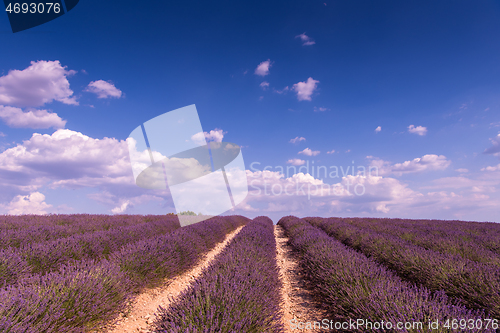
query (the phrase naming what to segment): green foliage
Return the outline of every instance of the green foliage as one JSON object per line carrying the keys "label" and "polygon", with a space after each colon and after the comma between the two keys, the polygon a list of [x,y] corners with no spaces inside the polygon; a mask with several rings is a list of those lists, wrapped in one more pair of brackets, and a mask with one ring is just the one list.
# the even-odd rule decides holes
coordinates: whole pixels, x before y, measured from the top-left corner
{"label": "green foliage", "polygon": [[180,212],[179,215],[183,215],[196,216],[197,214],[191,211],[182,211],[184,212]]}

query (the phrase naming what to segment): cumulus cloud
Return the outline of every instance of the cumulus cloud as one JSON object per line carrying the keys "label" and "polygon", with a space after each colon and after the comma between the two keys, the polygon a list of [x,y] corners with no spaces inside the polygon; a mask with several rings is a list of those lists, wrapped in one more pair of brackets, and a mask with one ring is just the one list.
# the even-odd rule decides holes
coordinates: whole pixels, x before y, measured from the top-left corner
{"label": "cumulus cloud", "polygon": [[0,195],[4,200],[8,193],[16,195],[35,191],[44,186],[51,188],[66,188],[71,189],[87,187],[106,189],[112,189],[118,196],[139,195],[142,191],[135,185],[126,141],[120,141],[112,138],[96,139],[91,138],[81,133],[65,129],[59,129],[51,135],[34,133],[30,139],[0,153],[0,185],[5,191]]}
{"label": "cumulus cloud", "polygon": [[481,169],[481,171],[489,171],[491,172],[496,171],[500,171],[500,164],[499,164],[495,166],[488,166],[484,168]]}
{"label": "cumulus cloud", "polygon": [[384,212],[393,211],[393,207],[404,204],[412,204],[414,200],[422,196],[421,194],[413,191],[396,179],[370,176],[356,176],[348,175],[341,178],[339,182],[332,184],[327,184],[323,180],[315,178],[311,174],[300,172],[287,177],[280,172],[266,170],[253,172],[247,171],[247,176],[250,184],[249,195],[246,200],[244,209],[247,213],[251,209],[260,208],[260,212],[281,212],[275,216],[283,213],[301,216],[316,216],[320,215],[331,216],[340,212],[368,212],[372,215],[376,212]]}
{"label": "cumulus cloud", "polygon": [[305,148],[305,149],[299,152],[298,154],[303,154],[307,156],[315,156],[321,153],[319,152],[321,151],[313,151],[309,148]]}
{"label": "cumulus cloud", "polygon": [[469,170],[465,168],[461,168],[454,170],[461,173],[465,173],[469,172]]}
{"label": "cumulus cloud", "polygon": [[[87,195],[89,199],[100,201],[111,208],[120,207],[127,199],[130,203],[127,209],[141,201],[162,200],[166,204],[171,204],[171,199],[168,190],[155,191],[155,196],[151,197],[151,191],[138,187],[135,183],[131,165],[128,144],[129,138],[125,141],[106,137],[102,139],[92,138],[79,132],[63,129],[59,129],[50,135],[34,133],[31,138],[16,146],[5,150],[0,155],[0,201],[9,202],[18,195],[24,196],[37,191],[42,187],[53,189],[68,189],[91,188],[98,189],[98,193],[108,193],[106,201],[102,201],[102,197],[91,194]],[[144,155],[143,160],[148,161],[150,156],[147,152],[137,152]],[[159,160],[163,157],[153,151],[154,158]]]}
{"label": "cumulus cloud", "polygon": [[307,140],[303,137],[298,137],[298,136],[295,138],[290,140],[289,142],[294,144],[300,142],[300,141],[304,141]]}
{"label": "cumulus cloud", "polygon": [[376,133],[380,132],[382,130],[381,126],[378,126],[375,130]]}
{"label": "cumulus cloud", "polygon": [[31,138],[16,146],[3,151],[0,155],[0,175],[6,171],[16,172],[19,177],[27,177],[40,178],[47,177],[53,180],[78,179],[85,177],[96,177],[104,182],[107,177],[120,177],[131,176],[131,169],[128,154],[128,148],[126,142],[112,138],[96,139],[91,138],[79,132],[63,129],[59,129],[51,135],[34,133]]}
{"label": "cumulus cloud", "polygon": [[331,154],[335,153],[335,150],[330,150],[332,151],[327,151],[327,154]]}
{"label": "cumulus cloud", "polygon": [[322,112],[327,111],[330,109],[323,107],[314,107],[314,112]]}
{"label": "cumulus cloud", "polygon": [[302,45],[306,46],[310,45],[314,45],[316,43],[310,37],[305,34],[305,32],[301,34],[296,36],[295,38],[300,38],[303,43]]}
{"label": "cumulus cloud", "polygon": [[109,98],[111,97],[116,98],[120,98],[122,95],[122,91],[119,89],[115,87],[113,83],[102,80],[96,80],[98,81],[93,81],[89,83],[85,91],[93,93],[97,95],[97,97],[102,99],[105,98]]}
{"label": "cumulus cloud", "polygon": [[307,81],[303,82],[299,82],[293,85],[292,88],[297,94],[297,97],[299,101],[305,101],[303,100],[311,101],[311,96],[316,89],[319,82],[318,80],[314,80],[312,77],[309,77]]}
{"label": "cumulus cloud", "polygon": [[76,73],[76,71],[68,70],[61,65],[59,61],[32,61],[30,66],[23,70],[10,70],[7,75],[0,77],[0,104],[21,107],[36,107],[41,106],[54,100],[71,105],[78,105],[69,84],[67,77]]}
{"label": "cumulus cloud", "polygon": [[265,61],[264,61],[259,64],[255,70],[254,74],[261,76],[265,76],[269,74],[269,70],[272,65],[270,59],[269,59]]}
{"label": "cumulus cloud", "polygon": [[209,132],[205,132],[201,133],[201,132],[194,134],[191,138],[194,142],[201,145],[205,145],[206,142],[211,142],[209,141],[218,142],[222,142],[224,135],[228,132],[225,132],[221,129],[217,129],[212,130]]}
{"label": "cumulus cloud", "polygon": [[55,113],[48,112],[47,110],[31,110],[24,112],[19,108],[0,105],[0,117],[8,126],[16,128],[46,129],[51,127],[57,129],[65,127],[66,121],[62,119]]}
{"label": "cumulus cloud", "polygon": [[121,214],[129,207],[130,203],[130,201],[126,200],[128,201],[123,202],[120,206],[114,208],[110,211],[114,214]]}
{"label": "cumulus cloud", "polygon": [[414,173],[426,171],[443,170],[447,168],[451,163],[444,155],[427,154],[420,158],[416,158],[410,161],[406,161],[402,163],[391,164],[390,162],[384,161],[380,159],[372,159],[370,166],[372,167],[376,167],[379,175],[386,175],[393,174],[400,175],[408,173]]}
{"label": "cumulus cloud", "polygon": [[414,125],[410,125],[409,127],[408,125],[408,132],[411,133],[416,134],[422,136],[426,135],[427,131],[427,128],[422,126],[419,126],[415,127]]}
{"label": "cumulus cloud", "polygon": [[500,132],[497,136],[491,139],[490,140],[492,144],[492,146],[484,151],[484,154],[494,154],[496,157],[499,152],[500,154]]}
{"label": "cumulus cloud", "polygon": [[7,206],[8,214],[14,215],[33,214],[40,215],[47,214],[47,209],[49,209],[53,206],[45,203],[45,195],[39,192],[34,192],[26,196],[21,195],[17,195]]}
{"label": "cumulus cloud", "polygon": [[293,158],[295,159],[289,159],[287,162],[287,164],[290,164],[296,166],[304,165],[305,163],[305,161],[304,160]]}
{"label": "cumulus cloud", "polygon": [[448,190],[444,187],[431,192],[420,192],[412,189],[406,184],[397,179],[383,176],[376,176],[369,174],[345,175],[332,182],[328,180],[330,176],[323,180],[315,178],[310,174],[300,170],[308,168],[303,166],[287,166],[287,168],[294,168],[300,172],[286,177],[282,171],[265,170],[252,172],[247,170],[247,175],[249,183],[249,195],[243,204],[238,207],[243,214],[255,216],[265,214],[276,220],[284,215],[307,216],[369,216],[409,218],[422,218],[465,219],[477,220],[484,216],[497,216],[498,204],[498,199],[491,196],[496,193],[494,187],[483,186],[481,181],[471,180],[467,183],[472,186],[467,189]]}
{"label": "cumulus cloud", "polygon": [[269,82],[265,81],[263,81],[260,85],[260,87],[264,90],[266,90],[269,86]]}

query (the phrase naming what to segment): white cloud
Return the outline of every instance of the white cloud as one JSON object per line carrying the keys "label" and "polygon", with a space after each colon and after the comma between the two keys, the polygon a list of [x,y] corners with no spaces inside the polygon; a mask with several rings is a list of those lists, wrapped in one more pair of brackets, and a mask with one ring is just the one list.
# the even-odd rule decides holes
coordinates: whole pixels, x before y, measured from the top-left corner
{"label": "white cloud", "polygon": [[257,66],[254,73],[257,75],[264,76],[265,76],[269,74],[269,70],[272,65],[270,59],[267,60],[262,62]]}
{"label": "white cloud", "polygon": [[293,85],[292,88],[297,94],[297,97],[299,101],[308,100],[306,101],[311,101],[311,96],[314,91],[317,87],[317,84],[320,82],[317,80],[315,80],[311,77],[310,76],[306,82],[299,82]]}
{"label": "white cloud", "polygon": [[[424,218],[484,220],[493,217],[498,221],[498,199],[492,196],[496,194],[494,186],[484,186],[480,180],[469,180],[470,188],[451,191],[447,190],[436,185],[437,190],[427,193],[414,190],[404,183],[394,178],[369,175],[348,175],[341,177],[338,181],[333,183],[318,179],[302,171],[305,165],[294,167],[300,172],[286,178],[281,172],[268,170],[252,172],[247,171],[249,183],[249,194],[241,208],[241,213],[260,215],[264,214],[269,216],[273,219],[280,219],[283,215],[308,216],[360,216],[373,217]],[[483,181],[488,185],[492,182]],[[500,184],[500,177],[496,184]]]}
{"label": "white cloud", "polygon": [[286,178],[281,172],[265,171],[247,172],[250,186],[249,195],[246,200],[245,212],[250,209],[260,208],[260,212],[271,212],[280,211],[279,215],[284,213],[299,216],[331,216],[340,212],[348,213],[352,211],[359,212],[368,212],[372,217],[375,212],[392,212],[397,205],[412,204],[415,199],[421,197],[421,194],[413,191],[396,179],[370,176],[365,177],[348,175],[341,178],[339,183],[327,184],[322,180],[317,179],[308,173],[300,172]]}
{"label": "white cloud", "polygon": [[305,141],[307,140],[303,137],[299,137],[297,136],[296,138],[292,139],[288,142],[293,143],[294,143],[294,144],[299,142],[301,141]]}
{"label": "white cloud", "polygon": [[499,152],[500,154],[500,133],[494,138],[490,139],[491,143],[492,141],[492,146],[484,151],[484,154],[494,154],[496,157]]}
{"label": "white cloud", "polygon": [[[127,200],[132,204],[141,201],[164,200],[168,203],[170,199],[168,190],[155,191],[155,196],[151,196],[151,191],[138,187],[134,180],[127,141],[111,138],[95,139],[78,132],[65,129],[56,130],[52,135],[34,133],[30,139],[0,153],[0,202],[8,202],[18,195],[24,195],[38,191],[43,186],[54,190],[63,189],[96,188],[99,193],[110,193],[105,203],[110,208],[119,207]],[[143,158],[134,160],[149,161],[149,155],[146,151],[141,153]],[[93,200],[102,201],[98,196],[90,194],[86,196]],[[155,159],[161,159],[158,153],[153,152]],[[4,209],[7,205],[1,205]]]}
{"label": "white cloud", "polygon": [[0,133],[0,137],[6,137],[7,135],[5,133],[1,132]]}
{"label": "white cloud", "polygon": [[315,156],[321,153],[319,152],[321,151],[313,151],[309,148],[305,148],[304,150],[299,152],[298,154],[303,154],[307,156]]}
{"label": "white cloud", "polygon": [[381,126],[378,126],[375,130],[376,133],[380,132],[382,130]]}
{"label": "white cloud", "polygon": [[330,109],[323,107],[314,107],[314,112],[322,112],[330,110]]}
{"label": "white cloud", "polygon": [[130,201],[126,200],[128,201],[123,202],[120,206],[114,208],[110,211],[114,214],[121,214],[129,207],[130,203]]}
{"label": "white cloud", "polygon": [[81,185],[85,186],[92,182],[96,185],[110,183],[133,183],[131,166],[126,142],[117,140],[113,138],[93,139],[81,133],[65,129],[59,129],[51,135],[34,133],[31,138],[16,146],[0,153],[0,183],[7,182],[36,184],[43,180],[53,184],[62,185],[68,181],[73,185]]}
{"label": "white cloud", "polygon": [[335,153],[335,150],[330,150],[332,151],[327,151],[327,154],[331,154]]}
{"label": "white cloud", "polygon": [[401,175],[407,173],[414,173],[426,171],[437,170],[443,170],[447,168],[451,163],[444,155],[427,154],[420,158],[416,158],[410,161],[406,161],[402,163],[391,164],[390,162],[384,161],[380,159],[372,159],[370,166],[377,167],[379,175],[385,175],[392,174]]}
{"label": "white cloud", "polygon": [[408,132],[422,136],[426,135],[427,131],[427,128],[422,126],[419,126],[415,127],[414,125],[410,125],[409,127],[408,125]]}
{"label": "white cloud", "polygon": [[306,45],[305,46],[309,45],[313,45],[316,43],[310,37],[305,34],[305,32],[301,34],[296,36],[295,38],[300,38],[303,43],[302,45]]}
{"label": "white cloud", "polygon": [[299,166],[305,164],[305,161],[300,159],[294,159],[296,158],[292,159],[291,159],[287,161],[287,164],[291,164],[295,166]]}
{"label": "white cloud", "polygon": [[211,130],[209,133],[205,132],[205,138],[209,141],[222,142],[224,135],[228,132],[224,132],[222,129],[218,129],[216,128],[215,130]]}
{"label": "white cloud", "polygon": [[51,127],[56,129],[65,127],[66,121],[61,119],[56,113],[52,113],[45,110],[31,110],[24,112],[19,108],[0,105],[0,117],[8,126],[16,128],[46,129]]}
{"label": "white cloud", "polygon": [[484,168],[481,169],[481,171],[491,171],[489,172],[496,171],[500,171],[500,164],[499,164],[495,166],[488,166]]}
{"label": "white cloud", "polygon": [[260,85],[260,87],[264,90],[266,90],[269,86],[269,82],[265,81],[263,81]]}
{"label": "white cloud", "polygon": [[23,70],[11,70],[7,75],[0,77],[0,104],[21,107],[36,107],[56,100],[65,104],[78,105],[66,77],[77,73],[72,70],[66,70],[66,67],[61,66],[60,61],[32,61],[30,66]]}
{"label": "white cloud", "polygon": [[461,173],[465,173],[469,172],[469,170],[465,168],[461,168],[454,170]]}
{"label": "white cloud", "polygon": [[26,196],[18,195],[7,205],[8,213],[12,215],[35,214],[40,215],[47,214],[47,210],[53,206],[43,202],[45,201],[45,197],[42,193],[38,192],[34,192]]}
{"label": "white cloud", "polygon": [[110,98],[108,97],[120,98],[122,95],[122,91],[114,86],[114,84],[107,82],[103,80],[96,80],[98,81],[93,81],[89,83],[85,91],[90,92],[96,94],[98,98]]}
{"label": "white cloud", "polygon": [[207,141],[220,142],[222,142],[224,135],[228,132],[225,132],[221,129],[217,129],[213,130],[209,132],[205,132],[201,133],[201,132],[194,134],[191,138],[194,142],[201,145],[205,145]]}

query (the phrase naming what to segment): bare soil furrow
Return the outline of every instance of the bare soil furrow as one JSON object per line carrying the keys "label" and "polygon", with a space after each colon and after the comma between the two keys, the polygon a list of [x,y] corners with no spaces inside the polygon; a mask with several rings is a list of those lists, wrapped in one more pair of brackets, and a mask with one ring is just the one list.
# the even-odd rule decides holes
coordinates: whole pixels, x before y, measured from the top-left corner
{"label": "bare soil furrow", "polygon": [[[285,234],[284,229],[280,226],[276,225],[274,230],[277,246],[277,260],[283,285],[282,293],[283,301],[283,322],[286,333],[301,331],[297,326],[300,322],[305,326],[307,322],[318,322],[327,317],[325,311],[321,308],[321,304],[315,300],[310,286],[304,278],[304,272],[300,266],[298,256],[287,243],[288,239]],[[311,330],[307,329],[306,332],[319,332],[322,330]]]}

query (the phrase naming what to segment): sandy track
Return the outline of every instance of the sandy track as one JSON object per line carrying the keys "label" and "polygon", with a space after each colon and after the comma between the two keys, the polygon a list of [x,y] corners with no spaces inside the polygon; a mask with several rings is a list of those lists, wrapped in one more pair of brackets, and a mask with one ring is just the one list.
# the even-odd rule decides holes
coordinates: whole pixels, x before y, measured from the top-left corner
{"label": "sandy track", "polygon": [[309,322],[320,321],[324,318],[328,318],[318,302],[315,301],[311,292],[311,288],[303,278],[304,273],[300,267],[297,255],[287,243],[288,239],[285,235],[285,231],[281,226],[275,225],[274,230],[277,246],[277,261],[280,271],[283,287],[282,291],[283,303],[283,321],[285,332],[316,332],[313,330],[301,330],[296,328],[292,331],[291,321],[295,319],[296,323],[300,322],[304,323]]}
{"label": "sandy track", "polygon": [[114,325],[101,331],[109,333],[146,332],[151,332],[150,325],[155,320],[155,314],[159,306],[166,308],[174,298],[178,296],[182,291],[188,288],[191,284],[208,266],[214,259],[227,245],[243,227],[243,225],[226,236],[225,240],[216,245],[195,268],[181,275],[167,281],[164,286],[156,288],[148,289],[134,299],[131,311],[124,317],[119,318]]}

